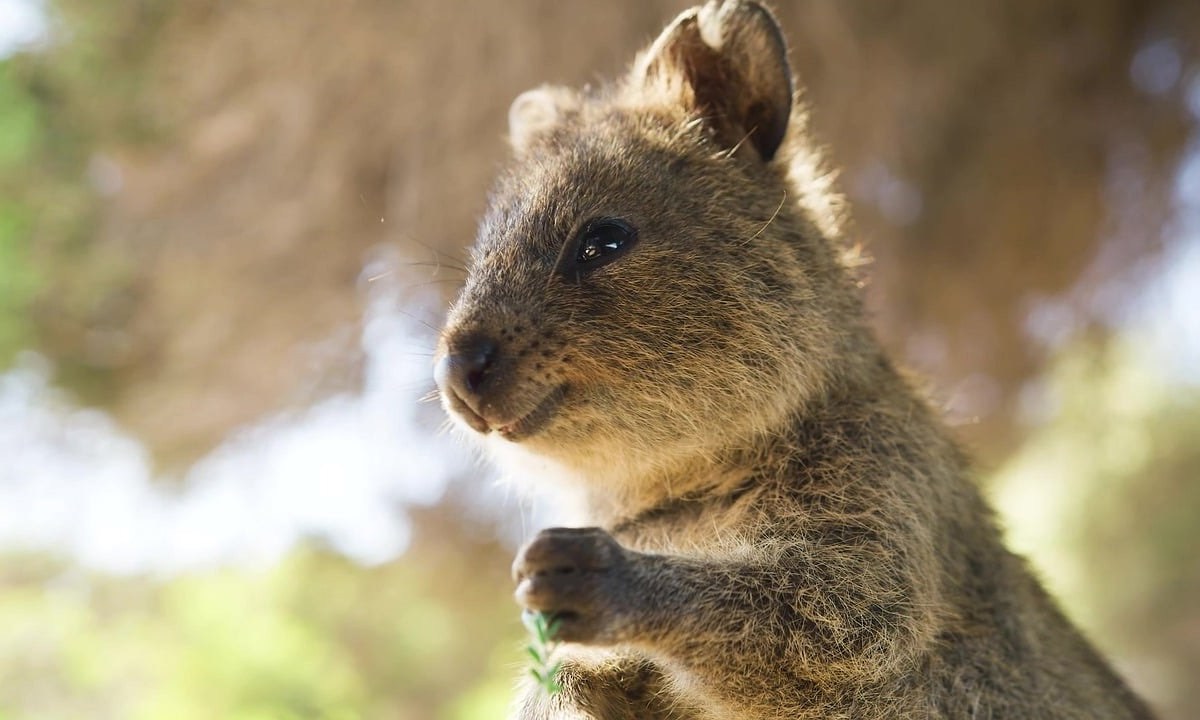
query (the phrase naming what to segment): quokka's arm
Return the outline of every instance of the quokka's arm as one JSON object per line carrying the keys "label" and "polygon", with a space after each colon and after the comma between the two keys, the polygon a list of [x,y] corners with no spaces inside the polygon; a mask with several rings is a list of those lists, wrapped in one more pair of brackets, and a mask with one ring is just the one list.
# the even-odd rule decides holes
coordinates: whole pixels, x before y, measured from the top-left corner
{"label": "quokka's arm", "polygon": [[[559,636],[564,641],[598,646],[631,647],[682,668],[701,682],[741,685],[746,692],[760,692],[780,685],[780,674],[788,677],[785,684],[871,682],[903,671],[926,644],[934,629],[917,571],[900,552],[881,543],[853,541],[772,548],[727,559],[694,558],[640,553],[624,548],[604,530],[555,528],[543,531],[522,549],[514,565],[518,601],[526,610],[550,613],[561,621]],[[740,678],[729,678],[727,667],[739,667]]]}

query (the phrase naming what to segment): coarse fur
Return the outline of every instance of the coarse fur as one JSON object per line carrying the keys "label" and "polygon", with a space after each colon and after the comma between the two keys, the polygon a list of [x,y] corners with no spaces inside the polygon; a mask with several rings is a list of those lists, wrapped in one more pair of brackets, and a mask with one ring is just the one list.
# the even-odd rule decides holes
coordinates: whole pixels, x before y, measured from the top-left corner
{"label": "coarse fur", "polygon": [[[686,11],[640,56],[626,77],[609,86],[582,92],[545,87],[518,97],[509,116],[514,158],[492,192],[466,284],[449,315],[439,343],[438,381],[449,412],[511,469],[532,458],[583,497],[592,528],[544,530],[522,550],[514,566],[520,604],[561,619],[562,692],[552,696],[531,685],[514,709],[517,718],[667,719],[922,718],[1150,718],[1150,712],[1061,614],[1020,559],[1007,551],[968,465],[937,414],[886,357],[866,323],[856,282],[842,261],[840,202],[806,135],[779,27],[769,10],[755,3],[729,0]],[[598,218],[617,218],[636,231],[636,245],[594,271],[562,271],[577,238]]]}

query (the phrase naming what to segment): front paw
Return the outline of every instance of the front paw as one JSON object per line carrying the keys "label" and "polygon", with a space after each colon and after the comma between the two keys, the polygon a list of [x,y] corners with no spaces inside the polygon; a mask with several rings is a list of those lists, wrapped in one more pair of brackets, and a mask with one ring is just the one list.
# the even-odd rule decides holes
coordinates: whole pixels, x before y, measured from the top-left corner
{"label": "front paw", "polygon": [[515,598],[527,612],[542,612],[558,622],[557,640],[595,644],[611,644],[622,640],[627,622],[629,600],[635,591],[629,578],[629,559],[631,554],[601,528],[552,528],[542,531],[520,550],[513,565],[513,576],[517,584]]}

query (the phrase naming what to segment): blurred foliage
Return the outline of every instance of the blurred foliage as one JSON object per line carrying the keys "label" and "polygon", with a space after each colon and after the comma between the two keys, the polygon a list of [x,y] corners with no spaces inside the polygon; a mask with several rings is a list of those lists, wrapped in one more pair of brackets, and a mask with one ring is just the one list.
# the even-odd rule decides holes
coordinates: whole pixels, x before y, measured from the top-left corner
{"label": "blurred foliage", "polygon": [[1014,548],[1030,557],[1049,589],[1065,603],[1071,617],[1117,660],[1123,673],[1155,702],[1165,718],[1187,718],[1200,708],[1200,686],[1195,682],[1200,659],[1200,567],[1195,560],[1197,524],[1200,513],[1200,388],[1173,386],[1135,341],[1124,337],[1110,342],[1082,342],[1062,354],[1049,374],[1045,424],[996,475],[992,484]]}
{"label": "blurred foliage", "polygon": [[33,326],[30,311],[33,299],[40,286],[30,256],[30,208],[22,202],[16,189],[20,183],[16,180],[26,173],[32,156],[36,154],[42,143],[42,119],[39,105],[11,74],[11,61],[0,61],[0,199],[0,241],[0,308],[7,309],[0,313],[0,367],[5,367],[19,349],[27,346],[32,338]]}
{"label": "blurred foliage", "polygon": [[105,185],[103,148],[118,143],[133,146],[157,138],[153,118],[143,101],[153,36],[170,1],[102,4],[70,0],[59,0],[48,9],[62,39],[50,52],[25,52],[0,61],[0,309],[0,367],[6,367],[20,348],[34,346],[48,352],[55,360],[61,381],[90,403],[110,400],[114,391],[113,364],[106,360],[105,333],[127,320],[128,303],[121,301],[133,292],[135,260],[96,239],[103,196],[113,190]]}
{"label": "blurred foliage", "polygon": [[[366,569],[316,547],[299,548],[282,564],[266,570],[217,570],[171,579],[127,579],[99,576],[39,556],[0,555],[0,719],[21,720],[113,718],[123,720],[299,719],[482,720],[502,716],[521,659],[519,619],[508,593],[507,549],[463,539],[449,547],[442,536],[436,543],[418,543],[398,562]],[[468,564],[458,552],[473,549]]]}

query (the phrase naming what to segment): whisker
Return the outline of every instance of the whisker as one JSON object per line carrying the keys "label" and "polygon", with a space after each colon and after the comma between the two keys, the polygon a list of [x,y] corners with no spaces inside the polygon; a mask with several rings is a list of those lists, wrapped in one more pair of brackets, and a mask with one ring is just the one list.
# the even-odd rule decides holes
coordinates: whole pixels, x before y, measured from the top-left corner
{"label": "whisker", "polygon": [[402,289],[409,290],[419,288],[431,285],[447,283],[461,283],[462,278],[434,278],[422,282],[405,284]]}
{"label": "whisker", "polygon": [[785,203],[787,198],[787,191],[785,188],[783,195],[779,204],[775,211],[765,224],[753,235],[741,243],[743,245],[747,244],[755,239],[762,234],[777,217]]}
{"label": "whisker", "polygon": [[454,429],[454,423],[448,416],[441,424],[436,432],[436,436],[442,436],[449,435]]}
{"label": "whisker", "polygon": [[391,310],[418,322],[426,328],[436,334],[440,332],[440,329],[430,324],[421,318],[413,314],[398,308],[394,308]]}
{"label": "whisker", "polygon": [[[458,258],[424,242],[415,238],[404,235],[401,239],[403,241],[412,243],[421,247],[433,254],[438,263],[435,267],[440,267],[444,266],[462,273],[466,274],[467,270],[465,266],[466,258]],[[451,262],[445,262],[443,258],[450,260]]]}
{"label": "whisker", "polygon": [[746,140],[750,138],[754,131],[753,129],[748,132],[733,146],[728,150],[717,154],[716,157],[728,159],[734,155],[740,148]]}
{"label": "whisker", "polygon": [[401,264],[407,267],[430,267],[436,270],[446,269],[454,271],[465,275],[469,272],[465,266],[461,266],[438,261],[408,261]]}

